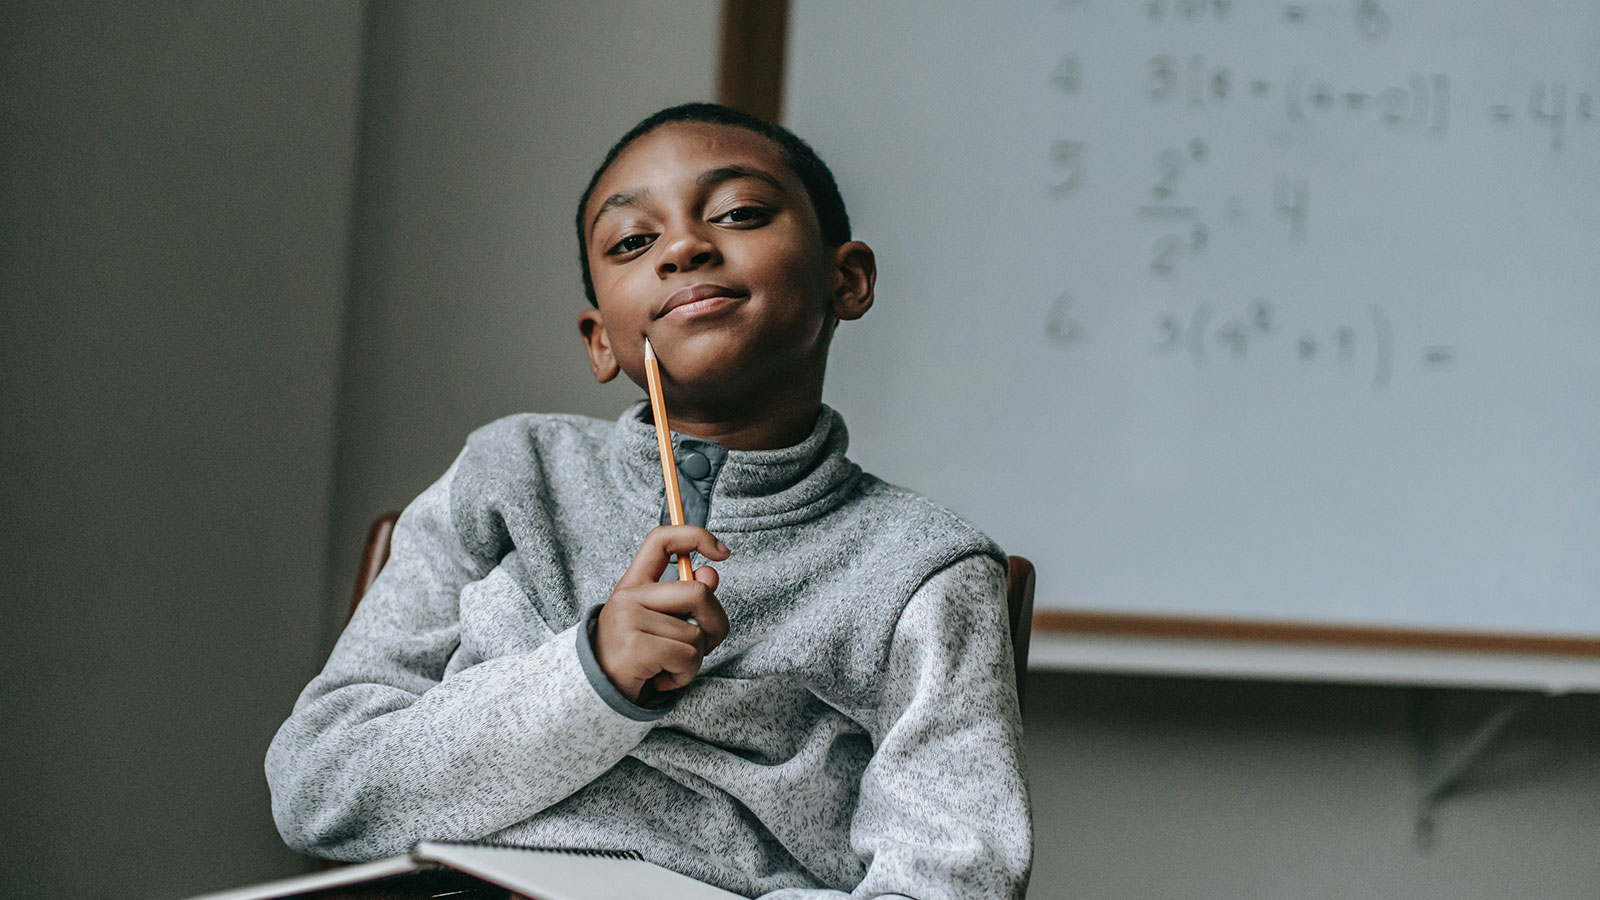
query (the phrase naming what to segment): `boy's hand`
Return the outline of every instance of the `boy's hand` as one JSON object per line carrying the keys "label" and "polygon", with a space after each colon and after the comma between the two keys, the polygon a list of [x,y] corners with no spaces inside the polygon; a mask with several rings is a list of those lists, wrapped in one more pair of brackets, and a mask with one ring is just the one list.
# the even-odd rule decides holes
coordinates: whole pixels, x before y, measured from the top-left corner
{"label": "boy's hand", "polygon": [[729,558],[727,546],[702,527],[686,526],[657,526],[649,534],[598,616],[593,638],[596,658],[606,676],[631,703],[651,702],[657,694],[685,686],[698,673],[704,657],[727,637],[729,625],[725,612],[713,592],[718,583],[718,572],[707,565],[694,570],[694,581],[657,581],[672,563],[671,556],[696,551],[708,559],[720,561]]}

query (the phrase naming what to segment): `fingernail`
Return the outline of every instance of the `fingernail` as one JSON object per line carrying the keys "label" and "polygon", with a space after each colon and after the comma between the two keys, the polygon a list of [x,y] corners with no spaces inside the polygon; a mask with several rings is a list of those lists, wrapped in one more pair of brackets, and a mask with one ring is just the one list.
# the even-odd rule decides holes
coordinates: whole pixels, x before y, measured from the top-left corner
{"label": "fingernail", "polygon": [[729,553],[730,551],[727,545],[723,541],[719,539],[717,542],[717,546],[720,552]]}

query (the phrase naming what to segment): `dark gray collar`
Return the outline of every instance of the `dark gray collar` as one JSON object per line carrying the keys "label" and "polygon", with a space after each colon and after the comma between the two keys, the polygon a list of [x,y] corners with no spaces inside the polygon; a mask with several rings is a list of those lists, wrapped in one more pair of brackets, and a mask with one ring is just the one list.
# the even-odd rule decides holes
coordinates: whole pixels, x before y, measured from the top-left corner
{"label": "dark gray collar", "polygon": [[[787,448],[748,451],[730,450],[718,444],[675,433],[672,438],[688,522],[697,521],[687,513],[692,493],[706,501],[704,528],[732,531],[758,530],[811,519],[837,506],[844,498],[847,487],[861,472],[845,455],[849,435],[839,414],[824,404],[811,433],[802,441]],[[608,444],[614,476],[625,490],[664,498],[654,427],[643,419],[649,404],[641,400],[619,416]],[[693,452],[702,455],[710,467],[702,478],[683,470]],[[699,463],[689,463],[698,472]]]}

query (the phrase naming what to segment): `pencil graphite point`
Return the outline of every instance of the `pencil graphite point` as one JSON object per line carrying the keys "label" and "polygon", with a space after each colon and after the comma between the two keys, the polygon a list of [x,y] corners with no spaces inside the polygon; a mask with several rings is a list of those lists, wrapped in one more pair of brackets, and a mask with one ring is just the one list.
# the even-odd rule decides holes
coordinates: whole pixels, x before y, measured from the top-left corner
{"label": "pencil graphite point", "polygon": [[644,338],[644,346],[645,358],[648,362],[656,359],[652,346],[648,337]]}

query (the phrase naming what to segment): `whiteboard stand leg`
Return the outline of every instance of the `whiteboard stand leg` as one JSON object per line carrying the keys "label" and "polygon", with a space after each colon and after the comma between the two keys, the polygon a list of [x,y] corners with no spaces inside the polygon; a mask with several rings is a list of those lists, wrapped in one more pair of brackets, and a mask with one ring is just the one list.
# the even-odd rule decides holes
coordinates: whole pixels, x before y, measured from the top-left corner
{"label": "whiteboard stand leg", "polygon": [[1414,827],[1414,840],[1419,850],[1431,852],[1437,840],[1435,815],[1438,805],[1458,787],[1468,768],[1517,715],[1533,703],[1539,695],[1529,694],[1510,698],[1483,720],[1453,753],[1445,754],[1438,748],[1436,692],[1426,689],[1417,689],[1408,694],[1408,723],[1413,743],[1417,792]]}

